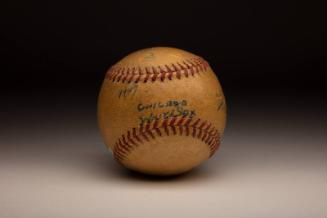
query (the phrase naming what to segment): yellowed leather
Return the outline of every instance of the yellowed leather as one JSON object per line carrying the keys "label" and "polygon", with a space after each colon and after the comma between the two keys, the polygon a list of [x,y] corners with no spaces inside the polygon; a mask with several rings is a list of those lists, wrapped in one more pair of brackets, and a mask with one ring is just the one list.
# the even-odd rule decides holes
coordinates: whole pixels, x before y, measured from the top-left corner
{"label": "yellowed leather", "polygon": [[120,163],[130,169],[149,174],[168,175],[183,173],[193,168],[211,156],[219,146],[226,122],[226,108],[225,99],[220,84],[208,63],[200,57],[180,49],[164,47],[156,47],[137,51],[125,57],[108,70],[99,95],[98,106],[98,118],[100,129],[106,144]]}

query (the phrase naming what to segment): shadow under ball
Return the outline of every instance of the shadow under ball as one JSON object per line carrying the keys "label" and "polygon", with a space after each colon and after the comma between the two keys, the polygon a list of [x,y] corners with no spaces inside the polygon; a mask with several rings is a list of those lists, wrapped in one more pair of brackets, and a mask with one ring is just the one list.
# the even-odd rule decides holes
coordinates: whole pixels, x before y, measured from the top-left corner
{"label": "shadow under ball", "polygon": [[213,155],[218,148],[224,131],[226,119],[226,106],[223,91],[217,78],[207,62],[200,57],[188,52],[179,49],[166,47],[156,47],[137,51],[128,55],[110,68],[107,72],[100,91],[98,102],[98,118],[100,129],[106,145],[112,152],[116,160],[129,169],[148,174],[163,175],[170,175],[179,174],[191,170]]}

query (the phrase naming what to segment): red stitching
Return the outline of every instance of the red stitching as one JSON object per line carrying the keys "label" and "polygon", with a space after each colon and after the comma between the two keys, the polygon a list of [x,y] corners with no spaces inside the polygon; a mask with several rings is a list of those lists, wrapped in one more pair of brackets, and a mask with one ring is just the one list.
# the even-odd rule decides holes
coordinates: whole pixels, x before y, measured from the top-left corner
{"label": "red stitching", "polygon": [[187,60],[175,63],[171,63],[170,65],[156,66],[151,66],[143,68],[139,67],[134,67],[114,66],[109,69],[104,79],[114,82],[129,83],[134,82],[136,83],[141,82],[146,83],[150,81],[152,82],[159,81],[163,82],[167,79],[171,80],[174,78],[181,79],[184,75],[187,79],[190,75],[194,77],[196,73],[197,74],[204,72],[208,69],[209,65],[205,60],[199,57],[194,57],[194,58]]}
{"label": "red stitching", "polygon": [[[185,121],[185,117],[173,117],[169,119],[149,121],[144,125],[140,125],[139,128],[133,128],[132,130],[128,130],[127,134],[123,134],[118,140],[115,145],[113,151],[115,158],[120,162],[127,158],[128,155],[133,149],[146,141],[154,140],[158,137],[163,137],[162,129],[165,135],[169,136],[171,134],[183,136],[191,136],[198,139],[207,144],[210,150],[210,156],[212,156],[218,148],[220,144],[220,136],[219,131],[206,121],[199,119],[194,120],[190,118]],[[191,135],[190,132],[190,127],[191,129]]]}

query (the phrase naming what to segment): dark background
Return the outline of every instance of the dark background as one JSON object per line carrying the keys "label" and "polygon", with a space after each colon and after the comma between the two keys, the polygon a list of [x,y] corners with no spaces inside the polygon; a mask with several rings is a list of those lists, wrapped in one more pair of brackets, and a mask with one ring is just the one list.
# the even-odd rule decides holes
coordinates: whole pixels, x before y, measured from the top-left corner
{"label": "dark background", "polygon": [[12,92],[12,90],[36,91],[85,90],[92,92],[98,89],[107,68],[127,54],[138,49],[154,46],[169,46],[181,48],[195,53],[207,59],[215,70],[222,81],[226,91],[241,90],[251,90],[262,91],[268,89],[276,91],[281,88],[296,89],[308,91],[324,90],[322,80],[326,80],[326,18],[324,6],[314,3],[301,3],[293,1],[151,1],[108,1],[104,2],[76,1],[55,2],[45,1],[32,2],[20,1],[8,1],[1,6],[1,58],[2,86],[3,92]]}
{"label": "dark background", "polygon": [[59,117],[89,111],[89,119],[95,118],[97,95],[107,68],[132,51],[153,46],[171,46],[187,50],[207,59],[220,79],[229,105],[230,119],[247,116],[244,112],[248,110],[254,113],[266,114],[268,119],[284,115],[302,116],[320,121],[325,119],[326,79],[327,64],[326,59],[326,14],[323,6],[317,3],[285,1],[159,1],[108,1],[104,2],[76,1],[32,1],[9,1],[2,3],[0,16],[1,32],[1,87],[3,119],[19,119],[24,121],[29,117],[38,117],[45,123],[54,116]]}

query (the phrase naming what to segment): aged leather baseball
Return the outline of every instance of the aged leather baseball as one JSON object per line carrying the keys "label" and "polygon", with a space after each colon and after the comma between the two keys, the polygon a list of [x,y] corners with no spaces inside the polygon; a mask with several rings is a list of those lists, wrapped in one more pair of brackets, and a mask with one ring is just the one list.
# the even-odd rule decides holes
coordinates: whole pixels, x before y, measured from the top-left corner
{"label": "aged leather baseball", "polygon": [[110,68],[107,73],[100,92],[98,104],[98,117],[100,129],[106,144],[112,152],[117,161],[129,169],[149,174],[168,175],[183,173],[197,166],[214,154],[218,147],[224,130],[226,118],[226,106],[224,96],[218,80],[207,62],[200,57],[180,49],[164,47],[156,47],[137,51],[128,55]]}

